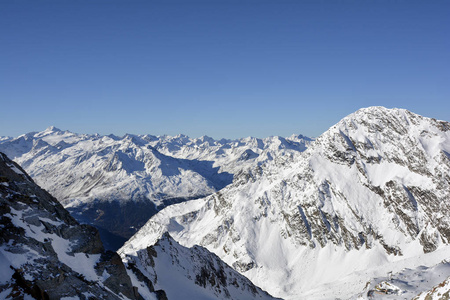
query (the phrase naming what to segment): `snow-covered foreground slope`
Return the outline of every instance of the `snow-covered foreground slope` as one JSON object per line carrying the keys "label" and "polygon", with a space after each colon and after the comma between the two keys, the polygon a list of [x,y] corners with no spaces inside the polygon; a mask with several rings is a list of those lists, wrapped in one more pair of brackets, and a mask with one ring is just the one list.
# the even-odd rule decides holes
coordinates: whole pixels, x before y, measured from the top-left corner
{"label": "snow-covered foreground slope", "polygon": [[150,280],[155,288],[165,291],[168,299],[194,299],[198,300],[227,299],[241,300],[246,299],[275,299],[268,294],[255,286],[246,278],[220,260],[217,256],[202,247],[198,246],[187,248],[180,245],[167,234],[164,234],[155,244],[139,251],[136,257],[132,256],[126,258],[126,263],[128,267],[128,272],[134,283],[138,287],[140,295],[150,295],[151,291],[147,288],[146,281]]}
{"label": "snow-covered foreground slope", "polygon": [[216,141],[207,137],[192,139],[182,135],[174,137],[166,136],[157,137],[148,135],[139,136],[127,135],[123,137],[77,134],[51,127],[42,132],[25,134],[17,138],[5,138],[0,140],[0,150],[20,164],[38,184],[50,192],[80,221],[94,224],[99,228],[122,238],[128,238],[154,214],[167,205],[212,194],[232,182],[233,176],[246,169],[263,163],[279,156],[294,157],[304,150],[311,140],[301,136],[293,136],[289,138],[274,137],[263,139],[249,138],[238,140],[224,140]]}
{"label": "snow-covered foreground slope", "polygon": [[124,257],[137,257],[138,252],[152,245],[167,231],[182,246],[201,245],[214,253],[227,263],[274,296],[290,299],[306,298],[313,299],[346,298],[364,291],[366,284],[371,278],[385,276],[388,271],[398,272],[407,267],[414,268],[422,264],[430,266],[438,263],[450,255],[448,245],[450,237],[450,123],[422,117],[405,110],[372,107],[358,111],[342,120],[314,141],[307,150],[289,161],[280,157],[235,176],[233,184],[210,196],[167,207],[156,215],[118,251]]}

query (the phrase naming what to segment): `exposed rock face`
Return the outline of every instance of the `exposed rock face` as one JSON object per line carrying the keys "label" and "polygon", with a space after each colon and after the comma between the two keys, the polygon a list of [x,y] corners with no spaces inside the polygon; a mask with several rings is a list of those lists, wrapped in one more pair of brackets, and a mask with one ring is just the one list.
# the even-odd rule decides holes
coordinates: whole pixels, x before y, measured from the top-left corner
{"label": "exposed rock face", "polygon": [[0,274],[0,298],[5,299],[9,297],[15,299],[21,299],[27,295],[31,296],[37,299],[59,299],[63,297],[78,297],[82,299],[140,299],[132,285],[125,268],[119,256],[114,252],[109,251],[105,252],[97,230],[89,225],[80,225],[62,206],[58,201],[44,190],[38,187],[19,165],[8,159],[4,154],[0,153]]}
{"label": "exposed rock face", "polygon": [[[79,221],[95,225],[107,236],[122,237],[122,241],[130,237],[155,213],[168,205],[206,196],[212,194],[232,182],[233,176],[245,169],[265,162],[281,155],[294,156],[306,149],[311,140],[302,136],[293,136],[288,138],[274,137],[263,139],[249,138],[237,140],[223,140],[217,141],[207,137],[192,139],[182,135],[174,137],[166,136],[157,137],[148,135],[141,136],[127,135],[121,138],[112,135],[108,136],[76,134],[51,127],[42,132],[26,134],[14,139],[0,140],[0,149],[24,168],[38,184],[55,196],[72,214]],[[108,248],[117,248],[111,244]],[[111,238],[108,242],[115,240]]]}
{"label": "exposed rock face", "polygon": [[[206,247],[271,294],[282,297],[306,297],[326,288],[330,282],[401,259],[432,252],[448,244],[450,239],[450,123],[422,117],[405,110],[370,107],[349,115],[318,138],[301,154],[290,159],[280,156],[253,169],[235,175],[233,184],[206,198],[179,204],[166,208],[153,217],[120,251],[121,255],[132,254],[153,244],[166,230],[183,246],[190,247],[195,244]],[[340,288],[343,297],[354,294],[359,283]]]}
{"label": "exposed rock face", "polygon": [[221,261],[218,257],[202,247],[198,246],[187,248],[180,245],[166,233],[154,245],[138,251],[135,256],[130,255],[125,257],[129,270],[130,276],[135,277],[139,283],[137,285],[141,294],[155,292],[156,287],[165,291],[163,295],[169,299],[266,299],[275,299],[268,294],[255,286],[246,278]]}

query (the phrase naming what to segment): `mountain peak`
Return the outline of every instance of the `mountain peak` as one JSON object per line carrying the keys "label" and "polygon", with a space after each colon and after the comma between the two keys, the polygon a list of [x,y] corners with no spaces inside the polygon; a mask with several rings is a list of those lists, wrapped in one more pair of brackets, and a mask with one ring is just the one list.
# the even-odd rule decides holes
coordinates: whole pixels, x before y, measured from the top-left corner
{"label": "mountain peak", "polygon": [[58,132],[63,131],[58,128],[52,125],[53,126],[50,126],[43,131],[46,132]]}
{"label": "mountain peak", "polygon": [[350,114],[342,120],[344,120],[349,117],[351,118],[362,119],[366,118],[363,116],[376,116],[387,115],[395,117],[395,116],[399,116],[407,114],[409,114],[416,115],[405,109],[401,108],[388,108],[381,106],[369,106],[371,107],[362,108]]}
{"label": "mountain peak", "polygon": [[[184,246],[199,245],[205,247],[273,295],[284,298],[333,298],[338,295],[324,294],[332,282],[337,284],[332,291],[347,299],[356,291],[364,289],[365,280],[352,280],[352,288],[342,288],[348,281],[338,287],[337,278],[360,278],[362,271],[373,270],[371,274],[391,268],[391,264],[413,258],[411,268],[422,262],[414,259],[420,255],[438,251],[450,241],[450,205],[447,200],[450,196],[450,162],[447,155],[450,151],[449,123],[420,116],[403,109],[390,109],[382,107],[368,107],[346,117],[312,142],[306,151],[290,160],[274,159],[253,170],[236,175],[232,184],[208,197],[166,208],[151,218],[131,240],[119,251],[123,254],[136,252],[147,242],[155,240],[161,232],[167,230],[175,240]],[[324,269],[332,270],[333,275],[326,275]]]}
{"label": "mountain peak", "polygon": [[384,106],[367,106],[369,107],[364,107],[357,110],[355,113],[360,112],[377,112],[402,111],[407,111],[406,109],[402,108],[398,108],[394,107],[392,108],[388,108]]}

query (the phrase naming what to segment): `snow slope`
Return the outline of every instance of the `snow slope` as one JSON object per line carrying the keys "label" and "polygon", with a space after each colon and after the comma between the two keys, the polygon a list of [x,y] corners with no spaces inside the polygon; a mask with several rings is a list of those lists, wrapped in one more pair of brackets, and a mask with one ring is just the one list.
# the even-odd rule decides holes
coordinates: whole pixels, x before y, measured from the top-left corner
{"label": "snow slope", "polygon": [[169,299],[195,299],[199,300],[218,299],[233,299],[237,300],[250,299],[275,299],[268,294],[255,286],[246,278],[221,261],[218,257],[202,247],[198,246],[187,248],[180,245],[171,238],[169,234],[165,234],[153,245],[138,252],[136,256],[126,256],[126,263],[129,275],[134,279],[142,296],[152,291],[146,287],[145,281],[150,280],[155,289],[163,289]]}
{"label": "snow slope", "polygon": [[432,299],[432,295],[437,296],[434,299],[442,299],[444,294],[448,291],[448,281],[448,277],[450,273],[450,263],[446,260],[434,266],[428,267],[422,265],[416,268],[406,268],[397,273],[389,272],[386,277],[375,278],[368,282],[364,291],[353,299],[424,299],[428,296],[430,300]]}
{"label": "snow slope", "polygon": [[375,277],[385,276],[388,271],[398,272],[407,267],[414,268],[424,263],[431,267],[449,256],[450,219],[450,123],[422,117],[405,110],[370,107],[349,115],[318,138],[303,152],[291,159],[278,156],[234,177],[233,183],[211,196],[167,207],[149,220],[118,252],[123,256],[136,256],[139,251],[155,244],[164,232],[168,232],[177,242],[186,247],[197,245],[205,247],[272,295],[288,299],[322,299],[350,297],[364,290],[366,283]]}

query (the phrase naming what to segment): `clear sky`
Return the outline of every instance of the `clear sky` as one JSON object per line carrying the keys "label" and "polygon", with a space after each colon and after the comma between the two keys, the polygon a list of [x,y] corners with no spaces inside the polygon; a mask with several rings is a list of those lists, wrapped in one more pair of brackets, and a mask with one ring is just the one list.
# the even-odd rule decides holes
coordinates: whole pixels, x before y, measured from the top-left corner
{"label": "clear sky", "polygon": [[186,134],[192,137],[207,135],[217,138],[302,134],[309,136],[318,136],[343,117],[362,107],[377,105],[405,108],[421,115],[450,121],[450,1],[381,0],[277,1],[252,1],[248,0],[168,1],[63,0],[47,1],[0,1],[0,136],[13,136],[32,131],[40,131],[51,125],[78,133],[123,134]]}

